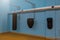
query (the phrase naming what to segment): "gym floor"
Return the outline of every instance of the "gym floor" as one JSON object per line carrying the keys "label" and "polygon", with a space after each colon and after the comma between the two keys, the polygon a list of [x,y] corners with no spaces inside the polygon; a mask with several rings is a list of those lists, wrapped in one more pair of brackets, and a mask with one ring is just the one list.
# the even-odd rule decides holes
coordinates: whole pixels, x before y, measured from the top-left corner
{"label": "gym floor", "polygon": [[50,39],[42,37],[37,37],[24,35],[15,33],[7,32],[9,33],[1,33],[0,36],[0,40],[53,40],[55,39]]}

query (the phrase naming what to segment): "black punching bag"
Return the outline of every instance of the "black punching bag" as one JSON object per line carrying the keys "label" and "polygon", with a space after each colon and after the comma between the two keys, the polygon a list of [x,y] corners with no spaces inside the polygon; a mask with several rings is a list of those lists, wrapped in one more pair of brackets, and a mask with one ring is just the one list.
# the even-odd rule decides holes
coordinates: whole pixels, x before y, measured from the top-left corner
{"label": "black punching bag", "polygon": [[53,27],[53,18],[47,18],[47,25],[48,29],[52,29]]}
{"label": "black punching bag", "polygon": [[16,30],[17,28],[17,14],[15,12],[13,15],[12,21],[13,19],[12,25],[13,23],[12,27],[12,30]]}
{"label": "black punching bag", "polygon": [[29,28],[32,28],[34,24],[34,18],[28,18],[27,20],[27,24]]}

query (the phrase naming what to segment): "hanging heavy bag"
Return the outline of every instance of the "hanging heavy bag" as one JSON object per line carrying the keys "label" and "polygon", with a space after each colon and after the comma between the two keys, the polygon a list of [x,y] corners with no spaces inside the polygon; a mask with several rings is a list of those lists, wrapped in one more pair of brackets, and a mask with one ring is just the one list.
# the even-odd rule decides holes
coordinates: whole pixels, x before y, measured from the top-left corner
{"label": "hanging heavy bag", "polygon": [[52,29],[53,27],[53,18],[47,18],[47,25],[48,29]]}
{"label": "hanging heavy bag", "polygon": [[17,30],[17,15],[18,14],[14,13],[12,19],[13,23],[12,21],[13,26],[12,24],[12,30]]}
{"label": "hanging heavy bag", "polygon": [[27,20],[27,24],[29,28],[32,28],[34,24],[34,18],[28,18]]}

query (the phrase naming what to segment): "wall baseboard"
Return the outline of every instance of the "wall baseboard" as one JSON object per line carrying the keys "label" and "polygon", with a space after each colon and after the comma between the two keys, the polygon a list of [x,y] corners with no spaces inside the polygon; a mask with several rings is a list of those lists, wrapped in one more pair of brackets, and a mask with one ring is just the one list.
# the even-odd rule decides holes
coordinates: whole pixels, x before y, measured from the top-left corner
{"label": "wall baseboard", "polygon": [[[16,33],[16,32],[3,32],[3,33],[0,33],[0,34],[15,34],[15,35],[20,35],[20,36],[27,36],[27,37],[37,38],[38,39],[54,40],[59,38],[47,38],[47,37],[43,37],[43,36],[30,35],[32,34]],[[60,38],[59,39],[60,39]]]}
{"label": "wall baseboard", "polygon": [[53,38],[41,36],[29,34],[21,33],[12,32],[10,33],[18,34],[24,36],[32,37],[33,39],[33,37],[36,38],[47,39],[49,39],[54,40],[58,38]]}

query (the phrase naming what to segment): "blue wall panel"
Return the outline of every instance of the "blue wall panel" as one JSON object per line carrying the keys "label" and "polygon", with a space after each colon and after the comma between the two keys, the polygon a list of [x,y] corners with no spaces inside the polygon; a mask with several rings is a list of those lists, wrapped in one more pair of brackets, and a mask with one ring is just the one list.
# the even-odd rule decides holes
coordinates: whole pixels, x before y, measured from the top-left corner
{"label": "blue wall panel", "polygon": [[[56,21],[55,23],[56,19],[55,15],[56,17],[55,10],[50,10],[52,11],[46,11],[45,14],[45,20],[46,24],[45,22],[46,32],[46,37],[53,38],[54,38],[56,34],[55,30],[56,26]],[[47,18],[53,18],[53,28],[52,29],[48,29],[47,24]]]}
{"label": "blue wall panel", "polygon": [[[10,3],[10,11],[14,11],[22,9],[32,9],[32,5],[24,0],[17,0],[19,1],[15,0],[11,0]],[[49,6],[60,5],[60,0],[28,0],[31,2],[35,4],[36,6],[36,8],[41,7]],[[16,6],[20,6],[20,8],[19,8]]]}
{"label": "blue wall panel", "polygon": [[60,10],[56,10],[56,37],[59,38],[60,38]]}
{"label": "blue wall panel", "polygon": [[45,0],[46,2],[46,6],[54,6],[55,4],[55,0]]}
{"label": "blue wall panel", "polygon": [[0,33],[9,31],[6,29],[8,29],[7,26],[8,28],[7,23],[7,15],[9,11],[9,0],[0,0]]}
{"label": "blue wall panel", "polygon": [[60,0],[55,0],[55,5],[60,5]]}
{"label": "blue wall panel", "polygon": [[[11,0],[10,5],[10,11],[14,11],[19,10],[16,6],[20,6],[22,10],[23,9],[32,9],[32,5],[24,0],[20,0],[16,1],[18,0],[12,0],[14,1]],[[46,5],[46,1],[44,0],[28,0],[37,6],[35,6],[36,8],[40,7],[44,7]]]}
{"label": "blue wall panel", "polygon": [[45,36],[45,31],[46,33],[45,28],[46,30],[45,23],[45,12],[37,12],[35,15],[35,26],[38,33],[37,34],[39,33],[40,36]]}
{"label": "blue wall panel", "polygon": [[12,15],[8,15],[8,32],[9,30],[11,33],[12,28],[11,30],[12,26]]}

